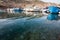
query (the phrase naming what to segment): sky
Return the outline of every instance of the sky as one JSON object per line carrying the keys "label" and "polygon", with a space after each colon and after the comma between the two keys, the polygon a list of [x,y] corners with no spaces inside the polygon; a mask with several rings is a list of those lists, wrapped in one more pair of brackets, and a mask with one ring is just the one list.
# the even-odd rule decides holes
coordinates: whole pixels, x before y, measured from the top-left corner
{"label": "sky", "polygon": [[60,4],[60,0],[43,0],[41,1],[48,2],[56,3]]}

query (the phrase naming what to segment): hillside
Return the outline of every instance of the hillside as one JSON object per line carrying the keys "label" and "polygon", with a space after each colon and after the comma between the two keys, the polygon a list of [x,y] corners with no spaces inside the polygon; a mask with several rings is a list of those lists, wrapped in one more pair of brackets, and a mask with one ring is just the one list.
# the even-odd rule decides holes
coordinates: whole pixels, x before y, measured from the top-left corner
{"label": "hillside", "polygon": [[48,3],[41,1],[33,0],[33,1],[21,0],[0,0],[0,5],[6,6],[9,7],[22,7],[23,8],[27,6],[31,6],[35,5],[40,7],[44,7],[52,5],[60,6],[58,4],[54,3]]}

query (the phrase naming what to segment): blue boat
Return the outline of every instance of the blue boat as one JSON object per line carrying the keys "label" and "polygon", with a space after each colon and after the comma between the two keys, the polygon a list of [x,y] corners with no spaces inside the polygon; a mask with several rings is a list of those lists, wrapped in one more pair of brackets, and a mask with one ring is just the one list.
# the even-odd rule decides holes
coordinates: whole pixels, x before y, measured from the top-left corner
{"label": "blue boat", "polygon": [[49,20],[54,20],[58,19],[59,9],[57,6],[49,6],[48,8],[50,13],[47,18]]}
{"label": "blue boat", "polygon": [[19,8],[12,8],[15,10],[12,10],[16,13],[20,13],[24,10],[23,9]]}
{"label": "blue boat", "polygon": [[14,8],[14,12],[17,13],[19,13],[23,11],[23,9],[19,8]]}

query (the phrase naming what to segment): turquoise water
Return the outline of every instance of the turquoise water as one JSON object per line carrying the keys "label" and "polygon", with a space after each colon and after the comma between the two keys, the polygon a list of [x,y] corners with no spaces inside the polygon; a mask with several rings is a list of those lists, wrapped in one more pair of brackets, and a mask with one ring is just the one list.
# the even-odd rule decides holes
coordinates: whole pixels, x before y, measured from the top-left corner
{"label": "turquoise water", "polygon": [[[15,19],[11,18],[4,19],[0,19],[0,40],[59,40],[60,36],[60,20],[54,20],[50,21],[52,20],[47,20],[47,16],[43,16],[43,17],[36,18],[32,18],[32,19],[29,17],[19,18]],[[30,18],[30,19],[29,20],[29,18]]]}

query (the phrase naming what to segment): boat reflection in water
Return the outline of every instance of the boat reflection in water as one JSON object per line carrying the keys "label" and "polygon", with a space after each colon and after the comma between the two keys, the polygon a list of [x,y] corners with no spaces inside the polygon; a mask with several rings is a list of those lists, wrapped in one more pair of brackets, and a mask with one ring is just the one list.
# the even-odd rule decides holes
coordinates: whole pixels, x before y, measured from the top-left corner
{"label": "boat reflection in water", "polygon": [[22,17],[22,19],[19,15],[19,17],[15,18],[17,17],[3,19],[0,19],[0,40],[60,40],[60,20],[52,20],[54,21],[47,20],[47,17],[45,16],[40,17],[36,17],[36,16],[32,18],[33,17]]}
{"label": "boat reflection in water", "polygon": [[[22,11],[22,12],[20,12],[17,10],[17,12],[15,12],[10,10],[9,12],[0,12],[0,18],[12,18],[12,17],[32,17],[32,16],[42,16],[42,13],[41,12],[27,12],[27,11]],[[11,11],[11,12],[10,11]]]}

